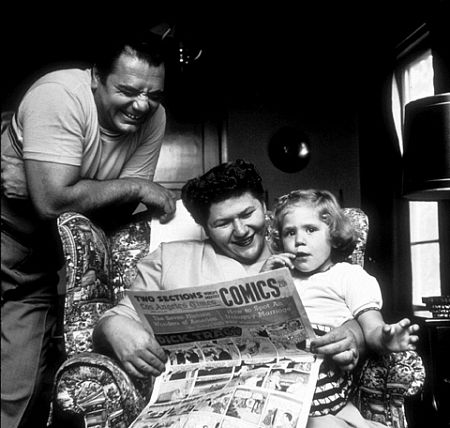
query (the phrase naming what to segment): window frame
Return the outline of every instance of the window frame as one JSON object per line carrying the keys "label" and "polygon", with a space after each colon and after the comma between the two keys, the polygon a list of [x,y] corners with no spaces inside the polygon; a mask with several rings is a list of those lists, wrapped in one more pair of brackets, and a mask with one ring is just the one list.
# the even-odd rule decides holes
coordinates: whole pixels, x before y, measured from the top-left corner
{"label": "window frame", "polygon": [[[400,127],[401,135],[398,135],[399,141],[399,146],[398,148],[403,158],[403,132],[405,109],[405,90],[406,82],[404,76],[405,69],[409,64],[430,52],[433,59],[433,63],[434,81],[437,77],[436,63],[430,38],[430,34],[425,24],[424,24],[398,45],[396,49],[397,53],[393,76],[398,89],[399,102],[401,107],[400,114]],[[437,205],[438,238],[430,241],[439,243],[440,295],[450,295],[450,267],[449,258],[450,242],[449,233],[443,232],[450,229],[450,201],[436,201]],[[425,309],[425,304],[418,304],[414,302],[413,256],[413,248],[418,245],[425,244],[429,241],[427,240],[412,241],[410,229],[411,223],[411,219],[408,215],[408,233],[406,238],[410,250],[409,259],[409,267],[411,271],[411,304],[415,311]],[[436,93],[436,84],[433,80],[434,93]],[[412,201],[408,202],[409,212]]]}

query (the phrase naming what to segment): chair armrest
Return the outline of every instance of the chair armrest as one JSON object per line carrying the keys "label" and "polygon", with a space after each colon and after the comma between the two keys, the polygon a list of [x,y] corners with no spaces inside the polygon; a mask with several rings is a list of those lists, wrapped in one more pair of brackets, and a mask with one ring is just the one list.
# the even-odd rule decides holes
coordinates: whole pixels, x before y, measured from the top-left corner
{"label": "chair armrest", "polygon": [[[151,383],[141,384],[137,387],[116,361],[106,356],[91,352],[79,354],[66,360],[57,372],[54,385],[52,409],[52,426],[86,427],[94,425],[100,427],[122,427],[127,426],[131,423],[146,404],[151,387]],[[147,398],[141,393],[145,388],[147,392]]]}
{"label": "chair armrest", "polygon": [[114,290],[109,280],[111,265],[111,259],[108,239],[102,229],[95,225],[90,219],[79,213],[68,212],[61,215],[58,219],[58,228],[62,243],[66,265],[66,293],[64,307],[64,331],[67,355],[71,356],[77,353],[92,350],[91,334],[96,321],[103,312],[115,304]]}
{"label": "chair armrest", "polygon": [[149,253],[151,229],[149,218],[143,215],[142,216],[136,215],[130,222],[113,231],[108,234],[108,239],[111,257],[111,266],[109,280],[114,290],[114,295],[117,303],[123,296],[124,290],[130,288],[137,272],[136,267],[139,260]]}
{"label": "chair armrest", "polygon": [[425,378],[425,371],[422,359],[415,351],[396,352],[377,357],[369,357],[355,374],[355,388],[354,395],[352,400],[366,419],[377,421],[387,425],[402,428],[407,426],[405,416],[404,407],[405,397],[413,396],[422,390]]}
{"label": "chair armrest", "polygon": [[92,331],[99,318],[108,309],[114,306],[123,294],[123,290],[129,287],[135,275],[137,261],[148,252],[150,237],[150,226],[147,219],[139,219],[107,234],[87,217],[78,213],[69,212],[61,215],[58,219],[58,227],[62,242],[66,263],[66,291],[64,311],[65,352],[69,359],[65,361],[58,371],[55,379],[52,412],[53,426],[77,427],[94,426],[123,427],[129,425],[148,400],[151,389],[150,382],[133,382],[113,359],[92,352]]}

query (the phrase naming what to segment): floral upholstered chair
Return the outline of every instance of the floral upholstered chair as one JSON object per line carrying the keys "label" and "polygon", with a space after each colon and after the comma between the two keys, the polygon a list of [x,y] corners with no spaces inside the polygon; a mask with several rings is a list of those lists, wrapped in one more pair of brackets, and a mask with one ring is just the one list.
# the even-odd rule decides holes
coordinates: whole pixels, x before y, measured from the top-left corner
{"label": "floral upholstered chair", "polygon": [[[92,352],[92,331],[96,322],[104,311],[115,305],[132,282],[136,273],[136,263],[162,240],[181,239],[192,237],[198,238],[200,232],[180,203],[177,215],[188,216],[168,224],[183,228],[184,232],[166,229],[158,232],[159,223],[153,224],[144,217],[108,235],[85,216],[75,213],[65,213],[58,220],[59,231],[62,239],[66,261],[66,291],[64,329],[67,358],[58,371],[55,380],[51,419],[55,427],[128,427],[148,400],[151,385],[130,379],[117,362],[108,357]],[[354,391],[354,401],[365,418],[379,421],[396,428],[405,428],[404,398],[413,395],[422,390],[425,374],[421,358],[413,351],[390,354],[376,359],[368,358],[355,374]],[[350,208],[345,211],[359,232],[359,242],[348,262],[363,265],[368,229],[367,217],[361,210]]]}

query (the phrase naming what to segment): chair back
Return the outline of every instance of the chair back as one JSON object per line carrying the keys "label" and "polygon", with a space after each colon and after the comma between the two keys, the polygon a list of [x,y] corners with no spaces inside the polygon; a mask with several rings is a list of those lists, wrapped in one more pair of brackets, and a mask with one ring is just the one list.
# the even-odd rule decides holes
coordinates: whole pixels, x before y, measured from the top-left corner
{"label": "chair back", "polygon": [[108,309],[114,306],[121,298],[125,289],[130,287],[136,273],[136,264],[148,251],[150,239],[150,227],[149,222],[143,219],[125,226],[107,236],[104,231],[85,216],[75,212],[68,212],[61,215],[58,219],[58,228],[62,243],[65,260],[65,280],[64,327],[65,349],[67,356],[92,351],[92,331],[100,316]]}
{"label": "chair back", "polygon": [[356,232],[357,236],[357,241],[356,246],[352,254],[348,257],[347,261],[353,264],[358,264],[362,267],[364,267],[365,252],[366,248],[367,240],[369,229],[369,222],[368,217],[364,211],[358,208],[344,208],[343,210],[345,214],[349,219]]}

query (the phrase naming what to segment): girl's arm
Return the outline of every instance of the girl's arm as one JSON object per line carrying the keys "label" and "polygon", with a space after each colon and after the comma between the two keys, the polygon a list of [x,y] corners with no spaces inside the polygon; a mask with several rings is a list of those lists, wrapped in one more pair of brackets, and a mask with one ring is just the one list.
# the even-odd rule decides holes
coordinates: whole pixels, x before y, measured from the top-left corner
{"label": "girl's arm", "polygon": [[379,354],[390,352],[397,352],[409,350],[413,350],[416,348],[415,344],[418,340],[418,337],[415,333],[420,329],[417,324],[412,325],[409,319],[405,318],[394,324],[386,324],[380,312],[376,310],[369,310],[361,314],[357,319],[363,331],[368,347]]}

